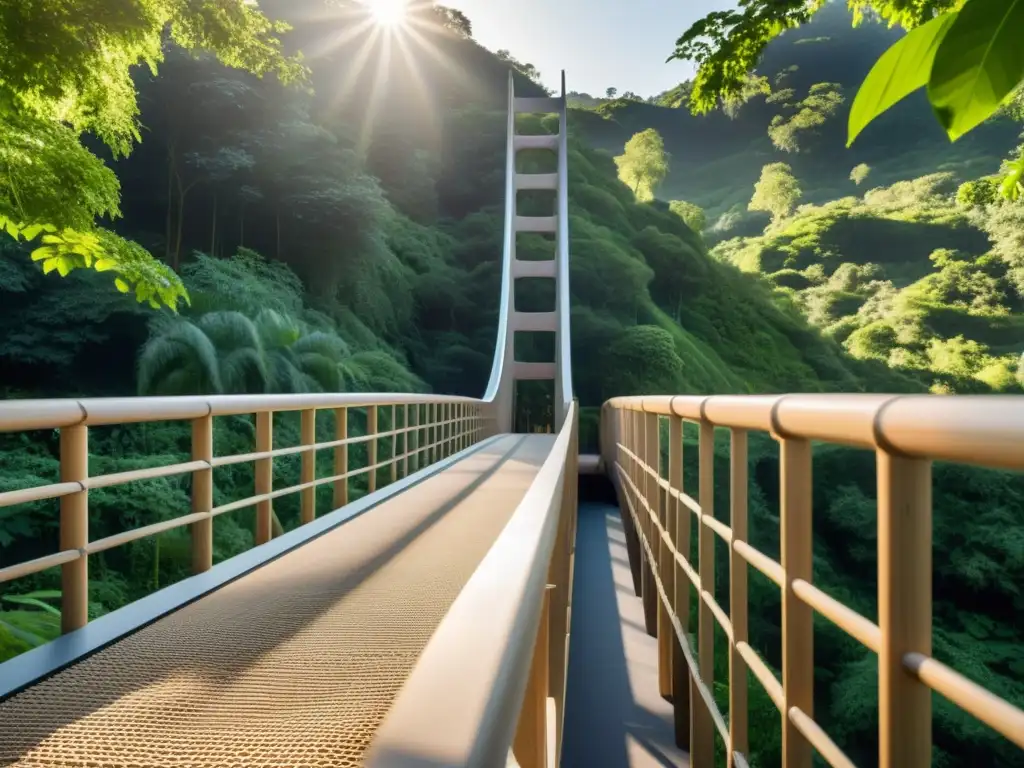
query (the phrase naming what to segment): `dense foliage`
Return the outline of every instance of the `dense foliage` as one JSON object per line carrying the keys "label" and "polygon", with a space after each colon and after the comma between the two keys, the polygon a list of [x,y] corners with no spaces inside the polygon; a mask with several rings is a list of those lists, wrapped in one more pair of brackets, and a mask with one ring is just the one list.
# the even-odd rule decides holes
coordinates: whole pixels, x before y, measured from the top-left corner
{"label": "dense foliage", "polygon": [[[30,190],[41,209],[88,234],[95,215],[124,207],[116,235],[187,290],[192,303],[174,315],[112,290],[105,276],[84,268],[59,280],[29,259],[25,238],[0,240],[0,377],[5,397],[312,391],[432,391],[479,396],[487,380],[495,336],[503,215],[506,80],[511,67],[519,94],[541,95],[535,68],[476,45],[468,18],[448,9],[420,8],[408,51],[349,33],[361,23],[344,4],[264,0],[265,12],[292,25],[283,50],[312,52],[308,89],[289,86],[248,55],[262,49],[284,71],[295,65],[266,36],[258,46],[238,31],[179,41],[206,54],[163,41],[159,74],[137,68],[128,87],[144,141],[129,155],[99,161],[75,126],[21,108],[11,113],[50,127],[55,157],[76,175],[39,174]],[[573,362],[585,446],[594,442],[599,403],[619,394],[857,391],[1019,392],[1024,283],[1024,205],[1000,199],[995,171],[1018,130],[1001,122],[940,151],[913,104],[902,104],[846,151],[841,101],[892,40],[878,25],[850,33],[848,17],[826,7],[811,26],[815,37],[783,38],[765,49],[761,76],[742,70],[737,91],[720,103],[730,114],[690,116],[691,83],[646,103],[633,94],[576,95],[569,145]],[[1006,473],[941,466],[935,472],[936,654],[1009,700],[1024,702],[1019,613],[1024,609],[1024,481]],[[847,449],[815,447],[815,583],[869,617],[874,616],[874,457]],[[859,765],[874,765],[876,662],[854,642],[823,621],[816,625],[816,716]],[[93,615],[104,613],[188,575],[188,531],[177,530],[90,557]],[[189,509],[188,478],[167,478],[90,492],[90,534],[94,539],[176,516]],[[90,473],[107,473],[188,459],[187,424],[91,429]],[[60,575],[54,570],[0,587],[0,659],[53,636]],[[939,701],[936,706],[937,765],[1011,765],[1016,755],[984,727]],[[44,501],[0,509],[0,566],[51,552],[58,546],[56,503]],[[0,435],[0,491],[52,482],[59,476],[56,434]],[[770,439],[751,444],[751,527],[754,545],[778,556],[778,454]],[[751,643],[777,669],[780,645],[778,589],[752,576]],[[772,702],[752,683],[753,766],[779,765],[779,721]],[[220,561],[253,545],[253,511],[238,509],[215,521],[215,558]],[[216,453],[253,451],[252,418],[217,419]],[[250,464],[215,471],[215,504],[249,496],[254,480]],[[526,280],[516,294],[521,309],[543,311],[554,301],[548,283]],[[554,243],[541,235],[522,235],[516,248],[520,259],[551,259]],[[716,469],[718,515],[727,515],[728,458],[721,440]],[[298,498],[275,500],[276,533],[298,524]],[[297,444],[299,418],[275,418],[275,445]],[[534,420],[546,419],[551,395],[540,391],[520,398]],[[533,150],[520,156],[523,170],[553,171],[551,154]],[[518,198],[525,215],[550,210],[550,199],[539,191]],[[275,484],[298,483],[299,461],[275,461]],[[527,338],[518,359],[551,359],[543,338]],[[552,118],[519,117],[520,132],[553,132]],[[334,423],[323,413],[317,428],[329,441]],[[0,175],[0,207],[15,187]],[[91,209],[72,206],[77,184]],[[0,39],[11,22],[0,11]]]}
{"label": "dense foliage", "polygon": [[34,240],[41,237],[41,245],[31,253],[47,273],[55,270],[63,276],[80,267],[117,272],[116,287],[124,293],[134,289],[137,300],[175,308],[186,296],[175,273],[153,259],[144,249],[94,225],[95,218],[119,216],[118,180],[105,163],[82,144],[82,134],[89,131],[116,156],[126,156],[141,138],[138,106],[130,69],[145,62],[153,73],[164,57],[165,34],[185,50],[210,50],[224,63],[262,75],[273,71],[287,81],[303,76],[300,64],[282,54],[278,35],[288,27],[270,21],[245,0],[162,0],[64,3],[51,0],[32,0],[26,3],[7,4],[0,17],[0,151],[4,175],[0,184],[0,227],[15,239]]}
{"label": "dense foliage", "polygon": [[[1016,32],[1024,22],[1024,8],[1018,0],[850,0],[855,25],[868,13],[910,30],[881,55],[858,88],[849,116],[848,143],[852,143],[868,124],[916,90],[924,88],[936,118],[951,141],[955,141],[1024,95],[1024,60]],[[679,39],[671,59],[691,59],[699,65],[689,99],[694,114],[705,113],[721,101],[726,105],[747,100],[748,83],[769,42],[786,30],[806,24],[828,1],[784,0],[745,0],[734,10],[712,12],[695,23]],[[822,123],[824,117],[808,107],[797,115],[800,124],[811,126]],[[1017,199],[1017,182],[1008,185],[1008,196]],[[1024,152],[1020,152],[1014,162],[1024,164]]]}
{"label": "dense foliage", "polygon": [[629,137],[650,127],[659,131],[672,158],[671,168],[658,193],[665,198],[689,200],[705,209],[712,224],[726,214],[740,226],[739,235],[758,231],[758,221],[735,215],[744,210],[762,166],[777,159],[789,163],[803,190],[803,202],[824,203],[850,193],[849,170],[862,162],[872,167],[872,185],[887,185],[940,170],[953,172],[961,182],[1000,172],[1007,155],[1015,155],[1021,128],[1013,102],[1004,111],[951,144],[922,92],[913,93],[870,123],[848,148],[847,125],[852,101],[876,61],[903,33],[866,16],[855,30],[845,3],[835,0],[822,6],[806,24],[783,32],[764,47],[753,73],[744,74],[734,95],[718,101],[722,109],[697,115],[692,113],[695,79],[643,102],[616,100],[595,104],[576,100],[581,135],[592,145],[619,154]]}

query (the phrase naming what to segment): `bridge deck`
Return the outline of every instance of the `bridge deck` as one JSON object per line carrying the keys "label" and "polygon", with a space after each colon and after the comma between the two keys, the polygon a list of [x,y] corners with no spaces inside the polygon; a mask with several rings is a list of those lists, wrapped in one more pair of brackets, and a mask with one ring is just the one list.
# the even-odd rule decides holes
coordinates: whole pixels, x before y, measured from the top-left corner
{"label": "bridge deck", "polygon": [[502,436],[440,473],[345,524],[1,703],[0,708],[0,764],[26,766],[88,765],[93,766],[357,766],[372,737],[436,627],[513,512],[554,443],[555,435]]}

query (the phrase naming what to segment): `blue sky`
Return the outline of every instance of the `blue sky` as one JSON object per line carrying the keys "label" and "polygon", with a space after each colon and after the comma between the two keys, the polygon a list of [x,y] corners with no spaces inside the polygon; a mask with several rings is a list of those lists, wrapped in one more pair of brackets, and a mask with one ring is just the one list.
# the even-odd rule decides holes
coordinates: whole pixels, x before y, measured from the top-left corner
{"label": "blue sky", "polygon": [[633,91],[644,97],[669,89],[692,74],[692,65],[687,62],[664,63],[674,48],[674,42],[692,22],[711,11],[734,6],[733,0],[449,0],[445,4],[462,10],[472,21],[475,39],[491,50],[508,49],[517,59],[534,64],[540,71],[545,85],[555,88],[562,68],[566,70],[568,89],[600,95],[609,87]]}

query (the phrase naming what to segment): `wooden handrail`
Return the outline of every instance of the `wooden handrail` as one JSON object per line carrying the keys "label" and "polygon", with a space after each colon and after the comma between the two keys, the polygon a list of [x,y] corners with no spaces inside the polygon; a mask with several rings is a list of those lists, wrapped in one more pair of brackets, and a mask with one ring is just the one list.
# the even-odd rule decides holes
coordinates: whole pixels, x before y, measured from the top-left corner
{"label": "wooden handrail", "polygon": [[[60,499],[60,549],[55,553],[27,561],[0,564],[0,584],[58,566],[62,568],[62,631],[71,632],[86,625],[88,613],[88,557],[94,554],[185,526],[191,526],[193,573],[202,573],[212,566],[212,523],[217,516],[245,507],[256,506],[256,546],[271,541],[272,500],[291,494],[301,495],[301,524],[312,522],[316,515],[316,487],[333,484],[335,508],[348,504],[350,480],[367,474],[370,493],[376,488],[378,470],[389,469],[389,482],[407,476],[410,459],[415,472],[485,438],[491,414],[486,402],[469,398],[412,394],[359,394],[269,395],[160,398],[110,398],[67,400],[14,400],[0,403],[0,433],[47,429],[61,430],[60,478],[58,482],[0,493],[0,508],[47,499]],[[88,537],[88,490],[184,474],[192,475],[192,509],[174,518],[90,541]],[[90,426],[159,421],[188,422],[192,427],[191,461],[90,477],[88,471]],[[213,453],[213,417],[254,413],[256,422],[254,451],[217,457]],[[252,462],[256,467],[254,495],[213,506],[213,468]],[[273,449],[273,414],[297,412],[301,412],[301,444]],[[298,485],[274,489],[273,460],[290,455],[302,455],[302,471]],[[332,410],[336,421],[335,440],[315,443],[317,410]],[[334,475],[316,478],[315,453],[325,450],[334,451]],[[367,435],[350,435],[347,419],[352,409],[367,410]],[[390,430],[378,431],[376,414],[381,406],[404,416],[401,427],[392,419]],[[349,446],[368,444],[368,463],[362,467],[349,466]],[[387,457],[378,461],[377,445],[388,445]]]}
{"label": "wooden handrail", "polygon": [[[691,760],[695,765],[712,764],[715,744],[707,738],[713,721],[725,742],[729,765],[745,765],[748,750],[746,676],[751,670],[782,714],[783,768],[809,768],[813,749],[835,768],[852,768],[852,762],[813,719],[813,614],[821,615],[879,656],[880,768],[925,768],[931,764],[931,691],[935,691],[1024,749],[1024,712],[931,657],[931,461],[941,460],[1018,470],[1024,469],[1024,398],[1009,396],[784,395],[780,396],[669,396],[616,398],[604,403],[600,447],[620,497],[628,540],[639,541],[629,557],[638,562],[649,622],[648,590],[671,620],[657,623],[659,636],[667,628],[685,660],[686,673],[672,676],[671,644],[659,640],[659,665],[663,678],[675,680],[676,706],[692,707]],[[811,440],[876,450],[878,485],[878,624],[867,619],[811,584]],[[751,546],[747,540],[747,430],[767,432],[780,442],[781,564]],[[755,567],[783,590],[782,679],[778,679],[746,640],[746,566]],[[730,524],[712,517],[714,428],[728,428],[732,434]],[[730,647],[729,727],[709,692],[714,684],[710,644],[715,623],[725,631]],[[700,500],[696,502],[682,490],[682,421],[700,425]],[[730,608],[726,613],[713,599],[713,532],[728,543],[730,555]],[[697,660],[690,649],[688,596],[691,583],[699,595]],[[689,515],[697,517],[701,536],[697,568],[689,562]],[[668,478],[662,477],[661,420],[667,417],[670,437]],[[677,688],[689,678],[690,691]]]}
{"label": "wooden handrail", "polygon": [[567,620],[571,588],[571,554],[575,531],[578,436],[577,406],[573,402],[551,451],[511,519],[459,595],[428,644],[372,742],[366,765],[370,768],[435,765],[486,767],[504,765],[514,741],[516,762],[524,768],[557,765],[557,755],[548,754],[548,728],[559,751],[564,700],[568,631]]}
{"label": "wooden handrail", "polygon": [[[776,396],[655,396],[615,398],[605,403],[605,408],[631,410],[707,423],[713,426],[769,432],[779,438],[814,440],[868,449],[881,449],[896,455],[1009,469],[1024,469],[1024,402],[1018,395],[961,395],[957,396],[842,394],[796,394]],[[936,409],[940,409],[941,418],[936,418]]]}

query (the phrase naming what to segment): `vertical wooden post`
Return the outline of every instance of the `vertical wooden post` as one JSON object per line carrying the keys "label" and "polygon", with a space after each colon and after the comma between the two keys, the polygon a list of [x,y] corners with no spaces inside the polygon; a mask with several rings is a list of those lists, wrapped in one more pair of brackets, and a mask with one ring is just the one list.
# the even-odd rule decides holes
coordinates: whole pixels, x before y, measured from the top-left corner
{"label": "vertical wooden post", "polygon": [[877,471],[878,525],[878,614],[882,640],[879,657],[879,768],[926,768],[931,765],[932,733],[931,695],[929,688],[906,672],[901,661],[911,651],[930,656],[932,651],[932,484],[930,461],[900,457],[878,450],[876,454]]}
{"label": "vertical wooden post", "polygon": [[462,412],[463,406],[460,402],[453,405],[454,414],[453,437],[453,449],[452,454],[456,453],[462,449],[463,426],[462,421]]}
{"label": "vertical wooden post", "polygon": [[[273,412],[266,411],[256,413],[256,453],[266,453],[273,450]],[[272,500],[266,499],[257,502],[256,519],[256,544],[260,545],[270,541],[272,537]],[[255,461],[255,492],[258,496],[271,493],[273,488],[273,459],[269,457]]]}
{"label": "vertical wooden post", "polygon": [[[79,550],[82,557],[61,566],[62,595],[61,604],[61,633],[68,633],[84,627],[88,621],[88,558],[84,551],[88,543],[88,491],[84,489],[60,498],[60,529],[59,538],[61,551]],[[88,426],[78,425],[61,428],[60,433],[60,482],[84,482],[88,477]]]}
{"label": "vertical wooden post", "polygon": [[[640,451],[638,433],[638,412],[624,409],[622,413],[624,422],[623,445],[629,450],[630,454],[623,452],[621,461],[626,474],[632,484],[626,483],[622,489],[623,497],[627,505],[621,511],[627,546],[627,551],[633,582],[635,595],[641,598],[643,589],[642,568],[642,547],[640,543],[638,526],[640,521],[637,503],[632,487],[638,488],[637,460],[633,457]],[[630,503],[638,513],[635,523],[629,511]]]}
{"label": "vertical wooden post", "polygon": [[[213,507],[213,487],[212,468],[209,464],[213,458],[213,419],[212,414],[192,420],[192,440],[191,453],[193,461],[204,461],[208,463],[207,468],[194,471],[192,475],[192,513],[210,513]],[[192,570],[194,574],[202,573],[210,569],[213,563],[213,523],[212,516],[191,524],[190,528],[192,556]]]}
{"label": "vertical wooden post", "polygon": [[[677,561],[671,563],[673,599],[673,608],[684,632],[684,637],[674,637],[672,662],[673,680],[674,732],[676,746],[688,750],[690,746],[690,725],[691,713],[690,690],[690,670],[682,649],[682,642],[689,642],[688,637],[690,630],[690,582]],[[683,423],[682,418],[672,415],[669,422],[669,482],[671,487],[682,493],[684,489],[683,476]],[[669,502],[671,519],[675,520],[672,532],[674,546],[682,558],[689,560],[690,552],[691,511],[672,497]]]}
{"label": "vertical wooden post", "polygon": [[[556,539],[548,571],[549,628],[548,647],[549,684],[548,695],[554,699],[556,713],[560,716],[564,709],[564,689],[567,667],[566,644],[568,637],[567,612],[569,601],[570,573],[569,542],[571,534],[571,468],[568,459],[564,470],[565,474]],[[561,735],[561,718],[557,717],[556,737]]]}
{"label": "vertical wooden post", "polygon": [[376,405],[372,405],[367,408],[367,435],[373,437],[367,442],[368,458],[368,493],[372,493],[376,490],[377,484],[377,470],[376,466],[378,458],[377,441],[376,436],[378,432],[378,409]]}
{"label": "vertical wooden post", "polygon": [[793,594],[792,583],[796,578],[812,582],[812,458],[810,441],[801,439],[781,439],[780,444],[781,484],[781,564],[786,578],[782,596],[782,676],[784,703],[782,714],[782,768],[811,768],[813,749],[787,716],[791,708],[798,707],[807,717],[813,717],[813,610]]}
{"label": "vertical wooden post", "polygon": [[[348,476],[335,480],[333,487],[333,507],[338,509],[348,504],[349,496],[349,489]],[[334,476],[346,475],[349,470],[348,449],[348,444],[334,447]],[[348,410],[344,406],[334,410],[335,420],[335,440],[348,440]]]}
{"label": "vertical wooden post", "polygon": [[535,643],[532,664],[521,711],[513,744],[513,753],[521,768],[547,768],[547,697],[549,685],[549,625],[550,611],[549,590],[544,591],[540,620]]}
{"label": "vertical wooden post", "polygon": [[656,466],[657,434],[656,415],[640,412],[641,439],[636,450],[641,458],[638,488],[643,497],[636,507],[642,521],[642,536],[652,551],[649,557],[647,547],[641,547],[644,564],[642,575],[642,599],[644,611],[645,627],[649,636],[657,637],[658,597],[654,574],[657,569],[657,562],[651,560],[657,556],[657,546],[653,516],[656,512],[657,500],[657,483],[651,472]]}
{"label": "vertical wooden post", "polygon": [[435,444],[437,441],[437,430],[436,423],[437,405],[433,403],[427,404],[427,422],[428,426],[426,432],[427,446],[427,464],[428,466],[434,463],[435,449]]}
{"label": "vertical wooden post", "polygon": [[398,463],[398,445],[397,406],[392,405],[391,410],[391,421],[390,430],[392,434],[390,443],[391,447],[390,482],[395,483],[397,479]]}
{"label": "vertical wooden post", "polygon": [[450,454],[451,444],[451,431],[452,427],[451,418],[451,413],[452,407],[450,403],[446,403],[441,406],[441,419],[442,423],[441,430],[441,447],[439,459],[447,458]]}
{"label": "vertical wooden post", "polygon": [[417,403],[412,406],[409,414],[411,419],[410,423],[411,431],[407,434],[410,441],[410,468],[413,473],[417,472],[419,468],[420,434],[420,410],[421,406]]}
{"label": "vertical wooden post", "polygon": [[[301,524],[311,523],[315,518],[316,508],[316,487],[303,488],[300,494],[300,514]],[[308,409],[301,412],[301,442],[304,447],[316,444],[316,409]],[[303,453],[301,459],[300,484],[312,483],[315,479],[316,453],[311,450]]]}
{"label": "vertical wooden post", "polygon": [[[709,710],[695,685],[691,683],[691,761],[696,766],[713,765],[714,758],[716,730]],[[714,426],[702,418],[699,428],[699,504],[702,514],[714,515]],[[708,690],[714,691],[714,633],[715,619],[707,602],[698,596],[698,663],[699,675]],[[698,526],[698,571],[702,589],[714,596],[714,533],[701,521]]]}
{"label": "vertical wooden post", "polygon": [[661,489],[659,482],[660,476],[660,417],[653,413],[644,413],[644,431],[643,460],[646,467],[644,474],[646,505],[649,510],[646,515],[646,537],[651,549],[651,560],[645,573],[644,596],[645,618],[649,634],[658,638],[659,689],[663,695],[670,695],[671,682],[670,656],[665,653],[669,646],[662,641],[669,639],[671,624],[668,620],[666,609],[661,602],[657,589],[657,577],[661,577],[662,559],[662,540],[657,527],[662,522]]}
{"label": "vertical wooden post", "polygon": [[[733,641],[730,646],[729,667],[729,729],[730,743],[727,747],[727,768],[734,768],[736,752],[746,756],[749,750],[748,735],[748,701],[747,692],[748,674],[746,665],[736,648],[736,643],[748,641],[748,615],[747,564],[730,546],[729,555],[730,618],[733,630]],[[748,540],[748,433],[741,429],[731,429],[730,471],[730,520],[733,542]]]}
{"label": "vertical wooden post", "polygon": [[408,477],[409,473],[409,465],[410,439],[411,435],[410,428],[410,409],[408,404],[403,406],[403,412],[402,463],[402,478]]}

